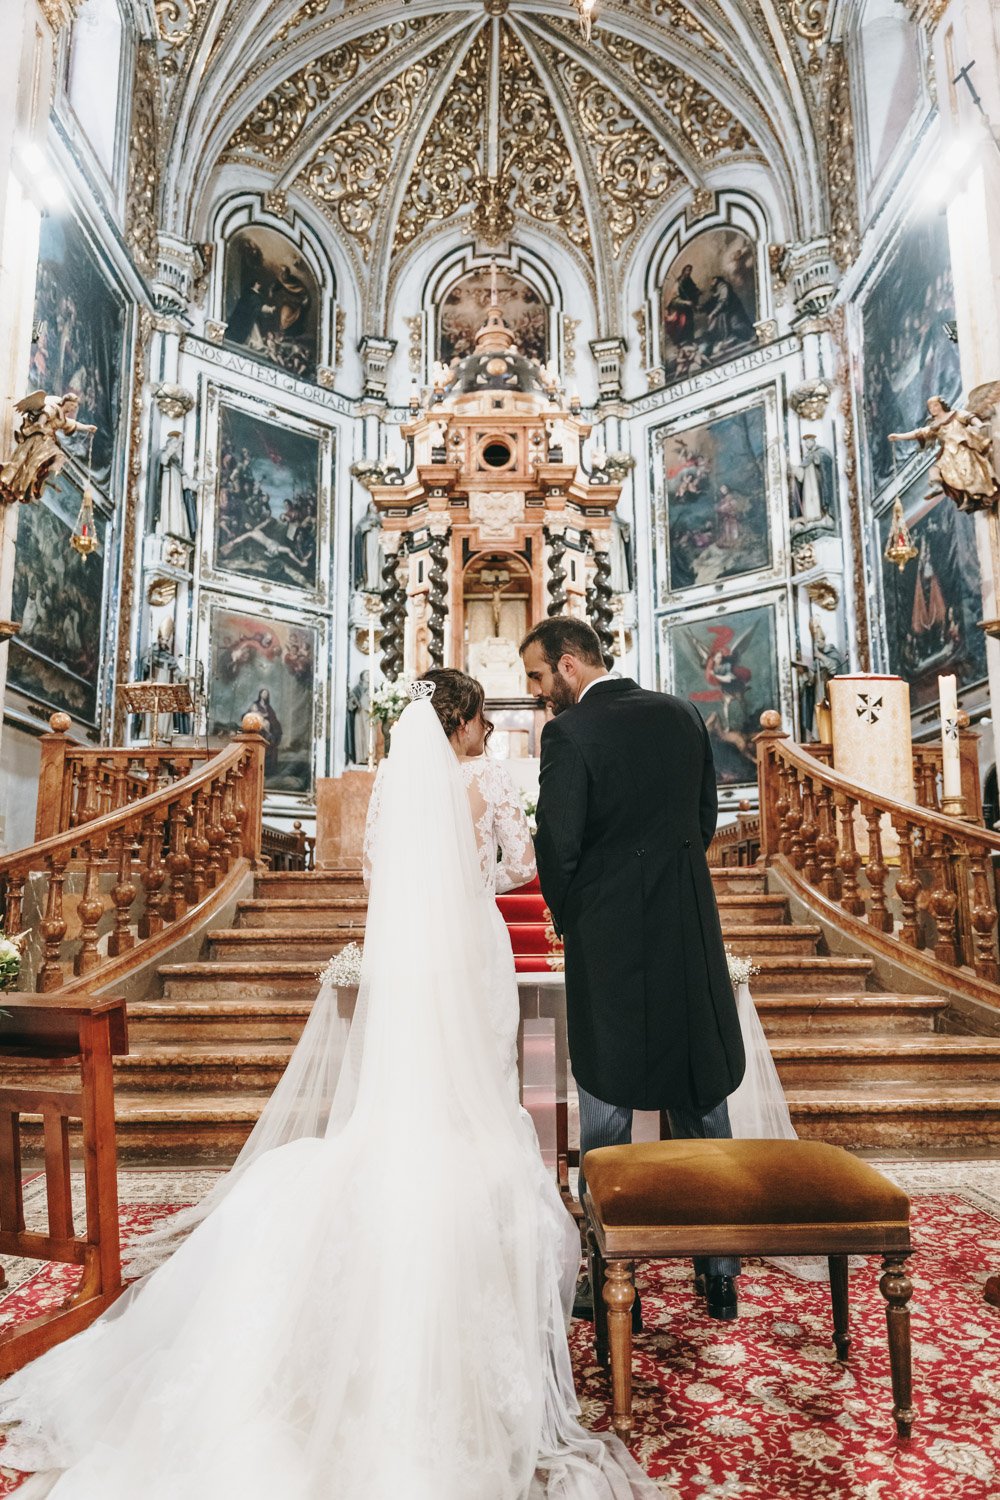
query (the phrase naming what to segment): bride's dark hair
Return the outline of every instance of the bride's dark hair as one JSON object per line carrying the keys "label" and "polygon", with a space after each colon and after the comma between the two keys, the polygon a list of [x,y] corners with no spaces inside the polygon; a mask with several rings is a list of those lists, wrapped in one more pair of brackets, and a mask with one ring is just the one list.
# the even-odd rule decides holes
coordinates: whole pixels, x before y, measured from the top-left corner
{"label": "bride's dark hair", "polygon": [[484,717],[485,691],[477,680],[460,670],[449,668],[433,668],[422,674],[420,679],[434,684],[434,693],[431,700],[445,733],[449,738],[462,726],[483,713],[487,744],[494,728],[493,723]]}

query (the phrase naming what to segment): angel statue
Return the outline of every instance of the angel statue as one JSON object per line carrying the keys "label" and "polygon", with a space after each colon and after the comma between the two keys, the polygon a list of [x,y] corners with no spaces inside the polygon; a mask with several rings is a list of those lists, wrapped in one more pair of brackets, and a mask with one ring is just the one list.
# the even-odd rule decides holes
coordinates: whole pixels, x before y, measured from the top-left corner
{"label": "angel statue", "polygon": [[927,403],[930,419],[927,425],[911,432],[889,434],[889,442],[916,441],[922,445],[932,441],[938,443],[938,455],[929,476],[961,510],[972,512],[993,507],[1000,501],[1000,480],[995,465],[993,434],[986,420],[1000,397],[1000,382],[991,382],[977,388],[970,397],[971,410],[953,408],[943,397],[931,397]]}
{"label": "angel statue", "polygon": [[59,440],[59,433],[96,432],[96,426],[77,420],[80,399],[76,392],[70,390],[61,397],[49,396],[42,391],[35,391],[15,404],[15,410],[22,416],[21,424],[15,435],[15,449],[9,460],[0,469],[0,499],[6,503],[35,501],[39,499],[46,482],[59,473],[65,462],[66,454]]}

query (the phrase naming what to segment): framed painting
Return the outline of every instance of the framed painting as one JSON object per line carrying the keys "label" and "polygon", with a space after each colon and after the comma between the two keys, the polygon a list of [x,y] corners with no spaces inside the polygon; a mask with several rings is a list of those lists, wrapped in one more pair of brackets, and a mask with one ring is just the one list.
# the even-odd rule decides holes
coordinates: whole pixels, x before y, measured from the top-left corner
{"label": "framed painting", "polygon": [[[80,396],[80,421],[96,424],[92,452],[92,477],[96,486],[107,493],[116,455],[122,400],[121,372],[125,364],[126,302],[108,280],[81,227],[72,218],[47,216],[42,218],[35,294],[34,333],[28,376],[32,386],[57,395],[73,389]],[[87,433],[77,433],[65,439],[65,447],[85,469],[90,441]]]}
{"label": "framed painting", "polygon": [[667,586],[670,594],[719,583],[744,575],[769,569],[773,563],[768,495],[766,412],[762,402],[662,437],[662,457],[666,500]]}
{"label": "framed painting", "polygon": [[954,293],[946,226],[943,216],[933,215],[905,230],[862,304],[862,368],[865,428],[872,491],[878,493],[918,450],[916,443],[891,444],[889,433],[910,430],[926,422],[928,398],[938,395],[953,403],[962,390],[957,345],[947,336],[946,325],[955,319]]}
{"label": "framed painting", "polygon": [[223,403],[219,405],[214,556],[216,568],[251,579],[292,588],[314,590],[318,587],[318,544],[321,480],[321,441],[316,433],[266,420],[250,410]]}
{"label": "framed painting", "polygon": [[[466,275],[451,288],[440,307],[438,321],[438,359],[447,364],[472,352],[477,332],[484,326],[491,298],[491,278],[488,269],[480,268]],[[548,309],[535,289],[523,278],[507,270],[497,272],[498,298],[507,325],[513,330],[519,351],[528,358],[545,362],[548,358]]]}
{"label": "framed painting", "polygon": [[901,570],[883,558],[893,511],[886,509],[877,522],[876,537],[881,563],[887,655],[890,669],[910,683],[913,710],[938,701],[937,676],[954,673],[963,688],[986,677],[986,642],[977,622],[983,617],[981,581],[973,518],[944,497],[927,498],[928,481],[926,471],[910,484],[902,495],[904,513],[918,555]]}
{"label": "framed painting", "polygon": [[315,378],[319,349],[320,290],[315,276],[295,243],[279,231],[263,225],[250,225],[237,230],[227,242],[224,269],[223,316],[226,323],[225,341],[245,347],[259,357],[309,382]]}
{"label": "framed painting", "polygon": [[759,317],[756,278],[756,250],[753,240],[741,230],[721,227],[706,230],[694,236],[672,260],[661,288],[660,361],[668,381],[682,378],[730,358],[758,343],[754,324]]}
{"label": "framed painting", "polygon": [[99,547],[90,557],[83,557],[69,545],[82,502],[81,490],[65,471],[48,485],[40,502],[20,507],[12,600],[13,618],[21,622],[21,630],[9,645],[8,685],[56,709],[65,710],[84,722],[96,726],[100,719],[99,691],[103,635],[107,521],[98,509],[94,511]]}
{"label": "framed painting", "polygon": [[211,737],[224,738],[238,730],[245,713],[256,712],[263,718],[267,750],[265,760],[265,784],[267,791],[309,795],[313,786],[314,715],[316,704],[316,668],[319,639],[317,625],[300,621],[288,621],[216,604],[210,610],[208,635],[208,727]]}
{"label": "framed painting", "polygon": [[709,730],[719,787],[755,783],[757,774],[753,739],[759,731],[761,713],[770,708],[783,708],[779,671],[779,624],[777,603],[771,602],[665,620],[662,625],[664,661],[670,691],[696,705]]}

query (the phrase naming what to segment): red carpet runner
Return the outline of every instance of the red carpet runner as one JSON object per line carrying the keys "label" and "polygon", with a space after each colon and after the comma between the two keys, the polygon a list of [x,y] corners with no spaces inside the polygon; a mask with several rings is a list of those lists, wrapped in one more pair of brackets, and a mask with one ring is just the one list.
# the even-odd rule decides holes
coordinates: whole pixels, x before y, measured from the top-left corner
{"label": "red carpet runner", "polygon": [[531,882],[508,894],[497,897],[497,903],[508,927],[517,971],[521,973],[545,972],[563,969],[563,950],[561,941],[556,938],[550,915],[542,897],[537,878]]}
{"label": "red carpet runner", "polygon": [[[1000,1265],[1000,1216],[955,1193],[934,1191],[914,1199],[914,1239],[921,1248],[913,1263],[914,1383],[918,1419],[909,1445],[894,1438],[883,1310],[872,1262],[851,1276],[852,1359],[846,1367],[836,1364],[831,1349],[828,1288],[796,1280],[757,1261],[747,1261],[740,1292],[740,1319],[734,1324],[711,1323],[696,1307],[688,1266],[668,1263],[638,1273],[648,1330],[635,1340],[635,1455],[671,1500],[990,1500],[1000,1492],[1000,1377],[997,1367],[1000,1315],[981,1300],[983,1283]],[[572,1354],[585,1425],[602,1430],[609,1422],[607,1377],[593,1359],[590,1324],[573,1324]],[[67,1294],[74,1272],[48,1264],[0,1298],[0,1319],[6,1324],[32,1316]],[[160,1191],[156,1211],[129,1191],[129,1174],[123,1174],[124,1226],[128,1235],[166,1211],[167,1192]],[[0,1497],[14,1493],[23,1477],[3,1468],[0,1446]]]}

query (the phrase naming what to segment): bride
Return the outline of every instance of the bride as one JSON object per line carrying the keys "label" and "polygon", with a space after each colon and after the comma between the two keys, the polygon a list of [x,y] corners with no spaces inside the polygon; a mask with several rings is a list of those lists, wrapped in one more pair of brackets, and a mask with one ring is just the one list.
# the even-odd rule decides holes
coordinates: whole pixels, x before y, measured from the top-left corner
{"label": "bride", "polygon": [[579,1424],[565,1328],[579,1260],[579,1241],[517,1098],[515,1051],[518,1004],[511,948],[493,898],[496,878],[522,883],[534,870],[526,828],[506,774],[481,754],[487,733],[481,687],[462,673],[435,670],[414,686],[379,781],[366,839],[372,877],[358,1005],[351,1025],[338,1015],[336,990],[324,984],[288,1068],[235,1167],[199,1206],[142,1243],[163,1261],[95,1324],[12,1377],[0,1392],[0,1421],[12,1424],[0,1462],[36,1473],[20,1494],[71,1500],[328,1500],[653,1500],[658,1492],[616,1438],[586,1433]]}

